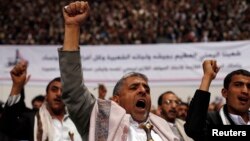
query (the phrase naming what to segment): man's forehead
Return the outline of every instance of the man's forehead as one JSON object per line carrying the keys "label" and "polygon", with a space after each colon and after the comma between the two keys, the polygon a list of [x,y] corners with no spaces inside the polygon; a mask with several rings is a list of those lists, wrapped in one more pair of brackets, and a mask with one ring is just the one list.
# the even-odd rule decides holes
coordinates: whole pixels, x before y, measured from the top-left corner
{"label": "man's forehead", "polygon": [[51,83],[50,86],[51,87],[61,87],[62,85],[60,81],[55,81]]}
{"label": "man's forehead", "polygon": [[187,106],[182,104],[178,106],[182,109],[187,109],[189,107]]}
{"label": "man's forehead", "polygon": [[137,76],[131,76],[133,77],[129,77],[124,80],[126,84],[127,83],[129,84],[138,83],[143,83],[148,85],[148,83],[144,78]]}
{"label": "man's forehead", "polygon": [[170,99],[179,100],[177,96],[175,94],[171,93],[165,93],[163,96],[164,99]]}
{"label": "man's forehead", "polygon": [[250,77],[249,76],[241,75],[235,75],[233,76],[231,81],[234,82],[243,82],[250,83]]}

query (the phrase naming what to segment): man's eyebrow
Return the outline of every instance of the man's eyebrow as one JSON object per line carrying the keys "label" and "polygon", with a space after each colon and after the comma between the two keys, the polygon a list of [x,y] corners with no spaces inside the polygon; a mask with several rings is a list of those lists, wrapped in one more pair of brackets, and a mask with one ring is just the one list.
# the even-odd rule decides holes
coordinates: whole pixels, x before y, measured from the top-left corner
{"label": "man's eyebrow", "polygon": [[[244,81],[238,80],[233,82],[231,83],[246,83]],[[246,84],[249,83],[248,81]]]}
{"label": "man's eyebrow", "polygon": [[52,85],[51,88],[56,88],[60,89],[60,87],[55,85]]}
{"label": "man's eyebrow", "polygon": [[133,83],[132,82],[129,86],[129,87],[132,86],[138,86],[140,84],[137,82]]}
{"label": "man's eyebrow", "polygon": [[249,86],[250,84],[250,82],[244,82],[239,80],[237,81],[232,82],[232,84],[237,84],[244,85],[244,84]]}
{"label": "man's eyebrow", "polygon": [[150,90],[150,88],[148,84],[144,84],[143,86]]}
{"label": "man's eyebrow", "polygon": [[139,82],[138,82],[134,82],[130,84],[133,85],[138,85],[143,84],[141,85],[149,87],[148,84]]}

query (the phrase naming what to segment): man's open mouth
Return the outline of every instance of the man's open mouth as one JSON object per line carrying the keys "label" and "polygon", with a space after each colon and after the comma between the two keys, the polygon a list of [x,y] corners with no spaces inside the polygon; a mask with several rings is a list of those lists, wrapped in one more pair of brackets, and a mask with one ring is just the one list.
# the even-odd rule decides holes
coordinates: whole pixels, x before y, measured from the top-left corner
{"label": "man's open mouth", "polygon": [[136,107],[143,109],[145,109],[146,105],[146,104],[145,100],[138,100],[136,103]]}
{"label": "man's open mouth", "polygon": [[240,101],[244,103],[247,103],[249,99],[248,97],[239,96],[238,99]]}

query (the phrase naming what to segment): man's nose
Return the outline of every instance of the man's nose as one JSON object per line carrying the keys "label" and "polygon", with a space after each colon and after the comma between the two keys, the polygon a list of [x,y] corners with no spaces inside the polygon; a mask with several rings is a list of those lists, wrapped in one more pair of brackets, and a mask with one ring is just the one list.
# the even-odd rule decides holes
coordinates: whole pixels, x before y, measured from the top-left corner
{"label": "man's nose", "polygon": [[56,95],[61,97],[62,95],[62,89],[58,89],[56,93],[58,94]]}
{"label": "man's nose", "polygon": [[250,89],[247,85],[243,85],[242,92],[246,94],[250,93]]}
{"label": "man's nose", "polygon": [[174,101],[172,104],[172,107],[176,109],[178,105],[177,102]]}
{"label": "man's nose", "polygon": [[140,85],[139,90],[139,94],[147,95],[146,94],[146,88],[142,85]]}

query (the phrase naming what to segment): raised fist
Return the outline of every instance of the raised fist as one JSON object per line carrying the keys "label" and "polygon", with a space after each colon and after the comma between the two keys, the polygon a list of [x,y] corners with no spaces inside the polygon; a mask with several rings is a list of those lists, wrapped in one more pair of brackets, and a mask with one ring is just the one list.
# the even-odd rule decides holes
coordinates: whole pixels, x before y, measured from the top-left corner
{"label": "raised fist", "polygon": [[90,8],[89,7],[88,2],[82,1],[75,1],[77,2],[73,2],[68,5],[64,7],[63,12],[65,23],[67,25],[79,25],[83,23],[87,18],[88,17]]}

